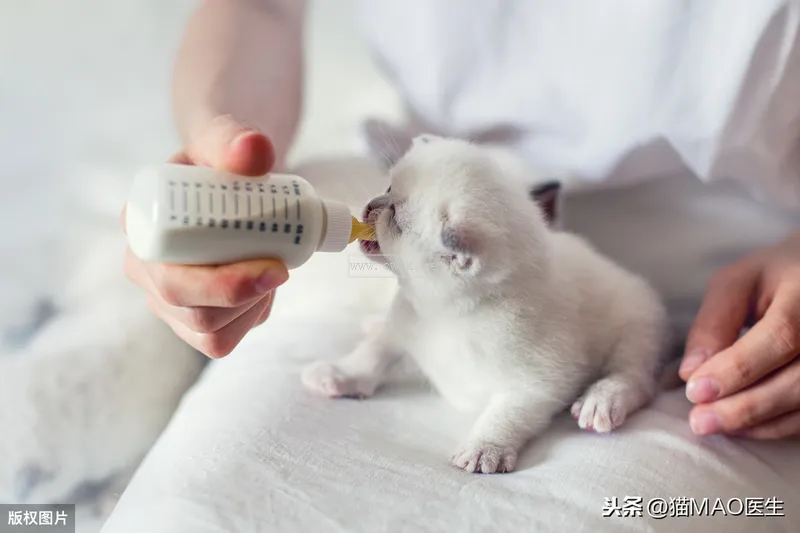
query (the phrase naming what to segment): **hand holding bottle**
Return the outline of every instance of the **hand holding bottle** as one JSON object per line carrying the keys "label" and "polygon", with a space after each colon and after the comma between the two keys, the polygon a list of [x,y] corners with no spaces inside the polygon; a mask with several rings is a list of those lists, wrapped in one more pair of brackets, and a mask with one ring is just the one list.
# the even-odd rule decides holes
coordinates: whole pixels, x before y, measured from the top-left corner
{"label": "hand holding bottle", "polygon": [[[168,324],[178,336],[203,353],[212,358],[222,357],[230,353],[250,329],[264,322],[270,314],[275,289],[288,279],[288,271],[280,261],[269,259],[251,260],[217,266],[198,266],[143,262],[128,249],[125,258],[125,271],[128,278],[145,290],[150,310]],[[275,158],[273,145],[268,137],[225,116],[214,119],[193,145],[175,155],[170,161],[179,164],[208,166],[243,176],[260,176],[270,171]]]}

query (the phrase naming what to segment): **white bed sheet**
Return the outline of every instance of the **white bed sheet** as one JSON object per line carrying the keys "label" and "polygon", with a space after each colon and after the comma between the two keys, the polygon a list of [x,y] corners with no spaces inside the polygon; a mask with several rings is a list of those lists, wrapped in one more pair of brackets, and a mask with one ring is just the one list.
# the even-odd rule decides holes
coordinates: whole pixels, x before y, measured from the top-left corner
{"label": "white bed sheet", "polygon": [[[517,473],[497,476],[469,475],[448,465],[447,457],[470,427],[470,420],[455,412],[413,378],[401,376],[369,401],[329,400],[308,394],[301,386],[298,374],[303,365],[317,358],[331,358],[350,350],[360,334],[358,312],[347,312],[337,317],[275,318],[253,333],[231,357],[215,364],[184,401],[182,407],[125,492],[102,533],[144,532],[376,532],[380,531],[605,532],[796,532],[800,499],[797,481],[800,460],[796,444],[778,443],[751,445],[722,438],[698,439],[692,435],[685,420],[689,406],[679,389],[663,396],[651,409],[634,418],[618,433],[604,436],[581,431],[566,414],[522,455]],[[791,517],[755,518],[733,517],[666,519],[603,517],[605,498],[658,498],[687,497],[716,499],[778,497]]]}

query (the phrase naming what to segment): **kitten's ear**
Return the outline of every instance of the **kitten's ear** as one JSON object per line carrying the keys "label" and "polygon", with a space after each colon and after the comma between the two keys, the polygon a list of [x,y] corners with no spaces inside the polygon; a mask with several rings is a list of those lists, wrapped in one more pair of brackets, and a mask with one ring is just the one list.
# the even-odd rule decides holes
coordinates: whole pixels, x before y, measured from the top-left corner
{"label": "kitten's ear", "polygon": [[479,271],[481,266],[480,255],[482,239],[477,228],[468,222],[452,222],[447,215],[444,215],[441,233],[441,241],[445,250],[444,260],[453,272],[463,275],[474,275]]}
{"label": "kitten's ear", "polygon": [[539,205],[549,226],[557,226],[560,216],[560,201],[561,183],[557,181],[549,181],[537,185],[532,188],[530,192],[531,199]]}
{"label": "kitten's ear", "polygon": [[364,122],[362,126],[362,133],[370,155],[376,159],[384,170],[391,168],[412,146],[414,136],[410,130],[375,119],[371,119]]}
{"label": "kitten's ear", "polygon": [[429,144],[436,141],[438,139],[443,139],[437,135],[429,134],[422,134],[418,135],[412,139],[412,145],[415,146],[422,144]]}
{"label": "kitten's ear", "polygon": [[505,125],[477,131],[467,136],[467,139],[476,144],[492,146],[511,146],[520,141],[524,136],[523,130],[515,126]]}

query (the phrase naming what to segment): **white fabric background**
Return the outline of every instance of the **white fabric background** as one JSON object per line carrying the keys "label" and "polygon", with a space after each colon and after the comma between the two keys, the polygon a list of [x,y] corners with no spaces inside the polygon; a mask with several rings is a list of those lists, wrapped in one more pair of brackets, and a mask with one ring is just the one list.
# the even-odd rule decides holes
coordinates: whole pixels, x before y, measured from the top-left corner
{"label": "white fabric background", "polygon": [[[331,401],[310,396],[299,384],[299,370],[312,359],[333,357],[353,347],[359,332],[355,313],[338,318],[276,318],[248,338],[233,356],[215,365],[194,390],[121,499],[103,533],[192,531],[197,533],[334,531],[343,532],[539,531],[556,533],[645,532],[795,532],[800,498],[796,481],[800,465],[796,444],[777,443],[748,446],[721,438],[696,439],[685,422],[688,408],[680,390],[670,393],[616,434],[604,436],[581,432],[567,415],[558,418],[552,430],[523,453],[517,473],[505,476],[470,476],[447,465],[447,456],[468,431],[471,423],[413,381],[399,379],[368,401]],[[789,518],[647,519],[602,517],[604,498],[625,496],[718,498],[774,497],[783,499]]]}
{"label": "white fabric background", "polygon": [[533,162],[575,175],[568,187],[593,188],[663,177],[689,168],[706,182],[733,178],[779,204],[800,208],[800,100],[800,4],[795,0],[708,0],[701,2],[676,2],[672,0],[607,0],[601,3],[585,1],[511,0],[496,1],[476,0],[363,0],[363,28],[383,62],[414,108],[425,121],[444,132],[462,136],[499,126],[519,132],[513,146]]}

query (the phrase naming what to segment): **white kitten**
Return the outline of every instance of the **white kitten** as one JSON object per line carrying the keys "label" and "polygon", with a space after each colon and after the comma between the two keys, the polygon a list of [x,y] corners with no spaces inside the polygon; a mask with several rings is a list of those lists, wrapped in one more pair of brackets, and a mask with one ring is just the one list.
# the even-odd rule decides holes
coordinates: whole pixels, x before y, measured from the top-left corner
{"label": "white kitten", "polygon": [[669,339],[667,314],[658,296],[645,281],[604,258],[578,237],[549,227],[544,213],[552,213],[558,187],[543,188],[538,196],[539,204],[531,202],[524,185],[526,172],[520,162],[503,152],[461,141],[425,135],[416,138],[408,152],[392,167],[390,191],[370,202],[364,215],[376,224],[377,243],[362,243],[363,250],[376,261],[391,262],[400,282],[398,291],[384,324],[373,328],[358,349],[332,364],[320,361],[303,372],[305,386],[330,396],[371,396],[384,379],[390,366],[402,355],[410,354],[438,391],[456,407],[479,414],[470,435],[451,458],[455,465],[468,471],[488,473],[512,471],[521,447],[548,427],[553,416],[570,405],[580,427],[608,433],[655,396],[656,378]]}

